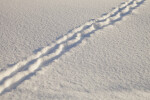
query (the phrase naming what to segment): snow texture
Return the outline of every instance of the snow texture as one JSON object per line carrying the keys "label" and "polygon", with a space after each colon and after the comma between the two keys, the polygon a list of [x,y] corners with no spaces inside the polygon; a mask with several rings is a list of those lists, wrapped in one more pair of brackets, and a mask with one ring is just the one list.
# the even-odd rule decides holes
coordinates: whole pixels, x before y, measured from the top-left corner
{"label": "snow texture", "polygon": [[[66,30],[74,21],[70,22],[65,20],[62,24],[63,18],[56,15],[61,11],[57,11],[58,3],[62,3],[61,6],[64,7],[62,14],[66,14],[66,10],[65,6],[69,6],[77,1],[63,0],[59,2],[49,1],[44,0],[22,1],[15,0],[15,3],[10,0],[6,7],[6,1],[1,1],[0,19],[1,31],[1,59],[0,63],[8,66],[2,66],[0,73],[0,99],[5,100],[11,99],[20,100],[69,100],[75,100],[79,99],[84,100],[139,100],[150,100],[150,55],[150,30],[149,25],[150,20],[149,18],[150,14],[147,9],[149,8],[150,2],[147,0],[129,0],[120,4],[107,13],[104,14],[100,17],[94,18],[81,25],[70,30],[65,34],[63,34]],[[95,4],[90,4],[90,1],[81,0],[80,4],[78,6],[79,12],[79,16],[75,16],[75,18],[80,17],[83,13],[81,4],[85,3],[85,8],[87,5],[93,5],[100,2],[102,6],[105,0],[94,0]],[[15,63],[11,64],[10,63],[12,59],[20,59],[11,54],[16,51],[19,57],[28,56],[27,58],[23,58],[17,62],[13,61]],[[56,21],[50,21],[54,19],[49,19],[48,9],[56,9],[56,11],[52,10],[51,14]],[[36,49],[32,52],[27,52],[36,46],[44,45],[46,42],[47,46]],[[104,11],[103,7],[95,6],[91,6],[95,9],[99,8]],[[106,4],[108,4],[106,8],[111,6],[110,2],[114,2],[112,0]],[[14,15],[16,13],[23,14],[20,16]],[[52,42],[47,44],[49,37]],[[59,36],[59,28],[62,35],[63,36]],[[72,20],[77,20],[77,25],[82,18],[80,20],[74,19]],[[76,4],[70,8],[76,8]],[[69,25],[64,28],[63,30],[63,25]],[[50,2],[52,7],[48,8]],[[9,10],[5,9],[9,7],[11,8]],[[33,7],[31,5],[36,2]],[[29,46],[27,50],[25,46]],[[32,8],[32,11],[28,10]],[[38,15],[38,17],[34,16]]]}

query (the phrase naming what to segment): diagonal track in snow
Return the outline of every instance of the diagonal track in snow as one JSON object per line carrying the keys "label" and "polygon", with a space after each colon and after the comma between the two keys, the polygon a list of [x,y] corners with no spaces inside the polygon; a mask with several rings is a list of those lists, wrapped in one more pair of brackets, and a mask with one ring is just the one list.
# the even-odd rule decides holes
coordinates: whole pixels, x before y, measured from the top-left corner
{"label": "diagonal track in snow", "polygon": [[125,16],[131,13],[132,11],[133,10],[139,6],[145,1],[143,0],[130,0],[128,1],[123,3],[117,7],[115,8],[110,12],[106,14],[99,18],[91,20],[80,26],[74,29],[73,30],[57,40],[55,40],[57,41],[49,46],[44,47],[43,49],[34,55],[32,55],[26,59],[22,61],[19,62],[10,68],[8,68],[4,71],[1,71],[0,74],[0,94],[2,94],[18,86],[22,82],[33,75],[35,73],[41,69],[43,67],[49,64],[53,61],[58,58],[62,55],[67,52],[72,48],[76,46],[81,43],[82,43],[83,40],[88,37],[96,31],[115,23],[115,22],[119,21]]}

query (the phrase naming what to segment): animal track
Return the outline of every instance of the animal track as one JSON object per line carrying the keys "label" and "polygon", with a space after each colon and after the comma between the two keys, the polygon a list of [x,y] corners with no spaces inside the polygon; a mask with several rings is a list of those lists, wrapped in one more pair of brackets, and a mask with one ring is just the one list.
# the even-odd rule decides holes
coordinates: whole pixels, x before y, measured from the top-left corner
{"label": "animal track", "polygon": [[88,37],[96,31],[99,30],[120,20],[134,9],[141,5],[144,1],[145,0],[130,0],[128,1],[123,3],[117,7],[115,8],[110,12],[106,14],[99,18],[91,20],[80,26],[74,29],[73,30],[57,40],[56,41],[56,42],[50,45],[45,47],[41,50],[40,51],[24,60],[19,62],[13,66],[5,70],[0,72],[0,94],[2,94],[18,86],[22,82],[28,78],[32,76],[32,74],[33,74],[40,70],[40,69],[53,61],[58,58],[66,52],[72,48],[76,46],[81,43],[82,43],[83,40]]}

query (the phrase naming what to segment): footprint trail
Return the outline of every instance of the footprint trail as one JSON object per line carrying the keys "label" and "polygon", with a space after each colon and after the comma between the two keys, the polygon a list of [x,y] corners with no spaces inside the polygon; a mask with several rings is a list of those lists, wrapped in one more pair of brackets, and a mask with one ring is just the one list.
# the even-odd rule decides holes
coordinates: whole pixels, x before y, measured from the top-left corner
{"label": "footprint trail", "polygon": [[132,10],[133,10],[140,6],[144,1],[145,0],[130,0],[128,1],[123,3],[118,6],[108,13],[103,15],[102,17],[95,19],[93,19],[78,27],[74,29],[70,32],[66,34],[60,38],[55,41],[55,43],[54,43],[49,46],[44,47],[42,50],[19,62],[13,66],[5,70],[0,72],[0,94],[3,94],[13,89],[23,82],[24,81],[29,78],[35,73],[40,70],[41,70],[42,67],[46,66],[51,63],[56,59],[57,59],[72,48],[76,46],[81,43],[82,43],[83,40],[88,37],[96,31],[113,24],[119,21],[124,17],[132,12]]}

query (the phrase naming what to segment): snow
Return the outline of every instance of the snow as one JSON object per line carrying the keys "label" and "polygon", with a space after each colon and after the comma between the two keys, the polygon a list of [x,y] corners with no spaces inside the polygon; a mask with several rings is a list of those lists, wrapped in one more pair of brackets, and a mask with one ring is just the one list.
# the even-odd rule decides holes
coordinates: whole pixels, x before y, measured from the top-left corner
{"label": "snow", "polygon": [[27,1],[19,0],[7,0],[9,1],[1,0],[0,3],[0,48],[0,95],[0,100],[69,100],[76,100],[78,99],[85,100],[149,100],[150,98],[150,55],[150,27],[149,29],[150,21],[150,13],[148,10],[150,6],[150,2],[147,0],[131,0],[123,2],[120,0],[87,0],[62,0],[25,0]]}

